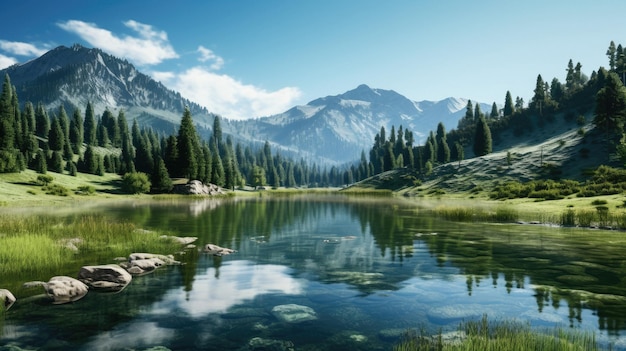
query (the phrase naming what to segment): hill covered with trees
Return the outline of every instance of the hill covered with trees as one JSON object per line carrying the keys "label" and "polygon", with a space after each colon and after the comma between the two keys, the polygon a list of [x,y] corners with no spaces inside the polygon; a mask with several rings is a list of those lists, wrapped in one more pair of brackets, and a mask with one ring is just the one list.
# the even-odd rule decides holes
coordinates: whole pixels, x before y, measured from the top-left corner
{"label": "hill covered with trees", "polygon": [[[480,179],[490,179],[489,187],[498,187],[507,182],[546,181],[557,181],[566,179],[597,181],[599,174],[592,171],[602,165],[622,168],[626,158],[626,139],[623,134],[626,120],[626,90],[624,83],[626,72],[626,53],[623,47],[611,42],[607,51],[609,69],[601,67],[587,76],[582,71],[582,64],[568,60],[565,84],[554,78],[548,83],[538,74],[532,100],[526,105],[519,96],[514,102],[509,91],[505,93],[503,108],[499,110],[495,103],[489,113],[484,113],[469,100],[464,116],[455,128],[448,131],[441,122],[422,145],[414,145],[411,131],[400,126],[388,134],[384,128],[376,135],[370,154],[370,169],[374,177],[360,185],[392,189],[416,187],[422,184],[434,185],[452,190],[486,189]],[[626,181],[626,177],[620,171],[611,173],[611,181],[620,183]],[[621,192],[620,188],[613,185],[611,192]],[[606,168],[601,168],[599,173],[606,172]]]}
{"label": "hill covered with trees", "polygon": [[195,179],[230,189],[247,185],[256,187],[268,185],[274,187],[339,186],[352,178],[349,168],[340,171],[338,167],[325,168],[302,159],[297,161],[274,152],[268,141],[259,149],[233,142],[232,137],[223,138],[220,117],[214,117],[213,132],[208,140],[200,137],[193,122],[190,110],[185,107],[178,132],[170,135],[156,132],[150,128],[140,128],[136,120],[129,124],[122,109],[115,115],[107,108],[101,116],[96,116],[92,105],[88,102],[84,110],[75,109],[68,114],[62,103],[57,110],[50,113],[40,104],[25,103],[21,109],[16,90],[7,74],[4,78],[0,100],[0,173],[19,172],[28,168],[43,174],[48,172],[65,173],[74,175],[78,172],[100,175],[115,173],[125,176],[129,182],[150,183],[150,191],[155,193],[172,191],[172,178]]}

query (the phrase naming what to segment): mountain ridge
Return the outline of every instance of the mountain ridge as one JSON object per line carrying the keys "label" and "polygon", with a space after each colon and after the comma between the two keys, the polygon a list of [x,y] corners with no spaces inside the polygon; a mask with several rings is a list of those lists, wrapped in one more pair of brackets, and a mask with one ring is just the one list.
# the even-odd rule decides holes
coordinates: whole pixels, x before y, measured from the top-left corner
{"label": "mountain ridge", "polygon": [[[317,162],[335,164],[351,162],[359,158],[361,152],[369,149],[376,133],[383,127],[388,129],[402,125],[413,130],[417,143],[422,142],[431,130],[435,130],[439,122],[443,122],[447,129],[455,128],[463,114],[468,99],[450,98],[438,101],[413,101],[392,90],[371,88],[364,83],[344,93],[317,98],[304,105],[295,106],[280,114],[241,121],[231,120],[224,116],[222,125],[224,134],[232,136],[235,140],[257,145],[268,141],[280,152],[296,157],[301,157]],[[123,109],[129,122],[136,118],[140,125],[168,133],[176,131],[185,107],[189,107],[202,138],[208,138],[216,115],[200,105],[189,100],[138,70],[130,62],[115,57],[97,48],[87,48],[76,44],[70,47],[60,46],[47,52],[38,58],[0,70],[0,74],[8,73],[21,102],[43,103],[48,110],[55,111],[62,103],[69,112],[74,108],[83,109],[90,101],[98,117],[106,108],[114,111]],[[484,111],[491,105],[481,104]]]}

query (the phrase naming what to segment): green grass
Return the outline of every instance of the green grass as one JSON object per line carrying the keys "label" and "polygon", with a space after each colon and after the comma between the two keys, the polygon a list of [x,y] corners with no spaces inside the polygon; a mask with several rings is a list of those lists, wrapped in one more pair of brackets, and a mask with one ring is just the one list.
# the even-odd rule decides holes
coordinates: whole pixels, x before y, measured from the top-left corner
{"label": "green grass", "polygon": [[531,330],[530,325],[517,322],[499,322],[491,323],[484,317],[479,321],[464,322],[460,325],[454,339],[447,338],[447,334],[440,333],[434,336],[425,335],[423,331],[419,334],[410,332],[403,341],[394,347],[394,351],[429,351],[433,350],[446,351],[507,351],[530,350],[559,351],[566,351],[583,350],[587,351],[604,350],[597,344],[594,333],[564,330],[560,328],[555,328],[545,333]]}
{"label": "green grass", "polygon": [[519,215],[517,211],[511,207],[507,206],[497,206],[493,209],[481,207],[465,206],[441,206],[432,210],[434,214],[448,220],[464,222],[514,222],[519,219]]}
{"label": "green grass", "polygon": [[131,223],[112,221],[102,216],[77,216],[66,218],[14,214],[12,215],[0,215],[0,279],[4,287],[17,292],[24,282],[34,280],[45,280],[55,275],[76,275],[81,266],[109,263],[113,262],[115,257],[126,257],[133,252],[148,252],[162,254],[171,254],[181,250],[180,246],[159,237],[166,233],[140,230]]}

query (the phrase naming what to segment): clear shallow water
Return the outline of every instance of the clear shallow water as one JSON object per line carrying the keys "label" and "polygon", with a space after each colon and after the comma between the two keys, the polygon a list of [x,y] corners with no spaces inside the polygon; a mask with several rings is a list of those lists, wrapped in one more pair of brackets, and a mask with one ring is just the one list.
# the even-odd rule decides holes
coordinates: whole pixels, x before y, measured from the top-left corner
{"label": "clear shallow water", "polygon": [[[138,277],[120,294],[91,294],[70,305],[53,305],[36,298],[22,298],[0,318],[0,345],[14,345],[25,349],[140,350],[161,346],[174,350],[244,350],[254,338],[292,343],[297,350],[389,350],[404,330],[421,328],[433,333],[455,329],[461,321],[487,316],[491,319],[518,319],[540,329],[556,326],[596,332],[598,339],[612,343],[619,349],[626,349],[626,266],[624,233],[534,226],[452,223],[439,220],[417,206],[399,200],[373,199],[348,199],[337,197],[294,197],[282,199],[211,200],[121,204],[96,209],[113,220],[130,221],[143,230],[161,228],[181,236],[197,236],[199,245],[210,243],[237,249],[238,253],[220,258],[193,251],[180,258],[186,264],[162,269],[150,275]],[[316,319],[297,323],[284,322],[271,310],[286,303],[312,308]]]}

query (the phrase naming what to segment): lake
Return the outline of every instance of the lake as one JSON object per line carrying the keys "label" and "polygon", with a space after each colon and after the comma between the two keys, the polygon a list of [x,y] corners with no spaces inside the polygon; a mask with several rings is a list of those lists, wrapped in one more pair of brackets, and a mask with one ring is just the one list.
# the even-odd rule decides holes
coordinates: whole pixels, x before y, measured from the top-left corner
{"label": "lake", "polygon": [[163,229],[178,236],[198,236],[198,247],[211,243],[238,250],[230,256],[216,257],[193,249],[177,257],[184,265],[163,267],[151,274],[137,277],[119,294],[92,293],[71,304],[55,305],[34,296],[21,299],[0,318],[0,344],[29,349],[66,350],[141,350],[163,347],[173,350],[246,350],[262,344],[277,349],[293,347],[297,350],[390,350],[406,330],[423,330],[431,334],[456,329],[461,321],[478,320],[485,315],[491,320],[518,320],[540,330],[556,327],[594,332],[599,341],[613,344],[614,349],[626,349],[626,237],[623,232],[533,225],[448,222],[435,217],[420,202],[389,198],[300,195],[278,198],[143,201],[45,210],[47,214],[71,217],[97,212],[114,221],[128,221],[145,230]]}

